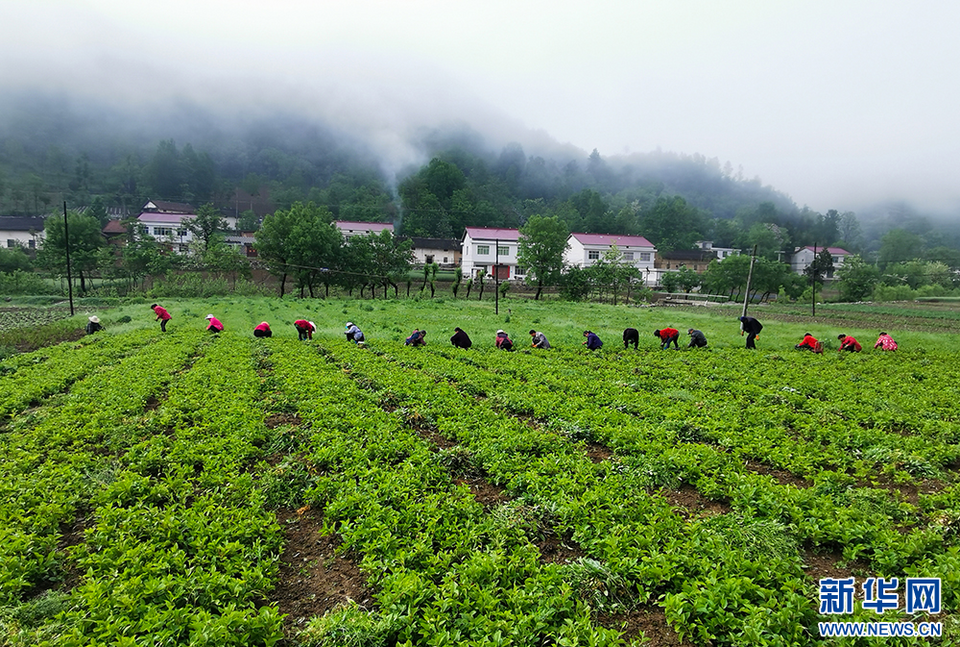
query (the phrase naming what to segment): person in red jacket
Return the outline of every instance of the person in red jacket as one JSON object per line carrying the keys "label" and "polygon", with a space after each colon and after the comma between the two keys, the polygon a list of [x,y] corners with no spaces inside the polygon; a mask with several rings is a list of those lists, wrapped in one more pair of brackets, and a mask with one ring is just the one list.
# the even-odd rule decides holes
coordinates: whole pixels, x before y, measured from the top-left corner
{"label": "person in red jacket", "polygon": [[302,341],[305,340],[312,339],[312,335],[316,330],[314,323],[301,319],[294,321],[294,325],[298,332],[298,339]]}
{"label": "person in red jacket", "polygon": [[862,348],[860,343],[853,337],[842,333],[838,335],[838,340],[840,340],[841,344],[838,352],[846,351],[855,352],[860,352]]}
{"label": "person in red jacket", "polygon": [[668,349],[672,342],[674,345],[675,349],[679,350],[678,340],[679,338],[679,333],[678,329],[668,328],[655,330],[654,335],[658,337],[661,341],[661,349]]}
{"label": "person in red jacket", "polygon": [[255,327],[254,332],[254,336],[260,338],[267,338],[272,337],[272,331],[269,326],[268,322],[264,321]]}
{"label": "person in red jacket", "polygon": [[822,347],[816,338],[814,338],[808,331],[804,336],[801,342],[795,346],[795,350],[803,350],[815,352],[822,352]]}
{"label": "person in red jacket", "polygon": [[208,321],[208,325],[206,330],[212,333],[219,333],[223,331],[223,325],[213,314],[209,314],[205,317]]}
{"label": "person in red jacket", "polygon": [[157,316],[155,319],[161,321],[161,328],[162,332],[165,332],[165,328],[168,321],[172,318],[168,311],[160,305],[156,304],[153,304],[150,306]]}

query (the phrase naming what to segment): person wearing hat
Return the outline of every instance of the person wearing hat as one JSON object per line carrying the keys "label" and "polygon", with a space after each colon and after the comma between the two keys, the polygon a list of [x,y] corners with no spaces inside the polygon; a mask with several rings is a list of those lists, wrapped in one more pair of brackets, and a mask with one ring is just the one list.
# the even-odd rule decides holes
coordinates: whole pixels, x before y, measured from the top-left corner
{"label": "person wearing hat", "polygon": [[513,347],[513,343],[512,341],[504,330],[500,329],[501,330],[497,330],[495,343],[497,348],[501,350],[512,351]]}
{"label": "person wearing hat", "polygon": [[409,337],[405,339],[405,345],[415,346],[425,346],[426,344],[425,340],[426,330],[415,329],[413,333]]}
{"label": "person wearing hat", "polygon": [[93,334],[103,329],[103,327],[100,322],[99,318],[95,316],[88,317],[88,322],[85,327],[86,334]]}
{"label": "person wearing hat", "polygon": [[364,335],[360,329],[352,322],[347,322],[345,326],[345,336],[348,341],[352,341],[358,345],[364,344],[365,340]]}
{"label": "person wearing hat", "polygon": [[669,349],[671,343],[673,343],[675,349],[679,350],[678,340],[679,338],[679,332],[677,329],[669,328],[655,330],[653,334],[661,340],[661,350]]}
{"label": "person wearing hat", "polygon": [[206,329],[208,331],[215,334],[223,331],[223,325],[213,314],[209,314],[205,317],[208,321],[208,325]]}
{"label": "person wearing hat", "polygon": [[738,319],[741,323],[741,336],[745,333],[747,334],[746,345],[746,349],[756,349],[755,342],[763,327],[761,323],[753,317],[742,316]]}
{"label": "person wearing hat", "polygon": [[468,349],[472,346],[472,342],[468,335],[460,327],[455,327],[455,333],[450,339],[451,343],[457,348]]}
{"label": "person wearing hat", "polygon": [[298,332],[298,339],[302,341],[312,339],[312,335],[316,330],[316,326],[310,321],[300,319],[294,321],[294,325]]}
{"label": "person wearing hat", "polygon": [[588,350],[599,350],[602,346],[603,343],[597,335],[593,332],[589,330],[584,330],[583,335],[587,339],[581,344],[586,346]]}
{"label": "person wearing hat", "polygon": [[255,327],[254,332],[254,336],[260,338],[267,338],[272,337],[272,331],[269,326],[268,322],[264,321]]}
{"label": "person wearing hat", "polygon": [[529,333],[531,335],[532,343],[533,348],[545,349],[549,349],[550,345],[544,333],[533,330],[530,330]]}
{"label": "person wearing hat", "polygon": [[165,332],[165,328],[168,321],[172,318],[168,311],[160,305],[156,304],[153,304],[150,306],[157,316],[156,320],[161,321],[161,328],[162,332]]}

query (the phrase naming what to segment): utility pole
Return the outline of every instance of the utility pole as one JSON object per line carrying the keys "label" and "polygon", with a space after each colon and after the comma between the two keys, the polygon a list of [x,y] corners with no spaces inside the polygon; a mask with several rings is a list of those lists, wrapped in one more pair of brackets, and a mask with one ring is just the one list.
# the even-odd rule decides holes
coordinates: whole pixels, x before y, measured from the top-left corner
{"label": "utility pole", "polygon": [[741,316],[746,316],[750,292],[752,280],[752,275],[758,247],[755,243],[755,245],[752,252],[748,275],[744,300]]}
{"label": "utility pole", "polygon": [[496,246],[495,257],[495,264],[493,269],[495,281],[495,314],[499,315],[499,238],[494,241]]}
{"label": "utility pole", "polygon": [[[816,313],[816,299],[817,267],[818,266],[814,265],[814,270],[811,274],[812,286],[812,316],[815,317]],[[814,249],[814,255],[813,264],[817,264],[817,246],[815,242]]]}
{"label": "utility pole", "polygon": [[72,289],[72,283],[71,268],[69,250],[69,238],[66,202],[65,200],[63,203],[64,226],[65,246],[68,286],[68,291],[71,317],[74,316],[74,307]]}

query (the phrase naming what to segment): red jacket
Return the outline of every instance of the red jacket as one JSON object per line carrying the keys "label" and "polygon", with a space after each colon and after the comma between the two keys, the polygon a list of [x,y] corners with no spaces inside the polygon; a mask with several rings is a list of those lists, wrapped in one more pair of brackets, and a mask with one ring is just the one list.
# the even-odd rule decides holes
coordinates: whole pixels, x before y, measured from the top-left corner
{"label": "red jacket", "polygon": [[255,327],[255,330],[269,331],[270,329],[269,325],[267,322],[263,322]]}
{"label": "red jacket", "polygon": [[314,328],[309,321],[305,320],[296,320],[294,323],[295,327],[303,329],[309,332],[313,332]]}
{"label": "red jacket", "polygon": [[158,305],[153,308],[157,316],[157,320],[170,320],[172,317],[166,309]]}
{"label": "red jacket", "polygon": [[677,329],[669,328],[660,329],[660,335],[659,335],[662,340],[671,339],[669,338],[675,337],[679,335],[679,331]]}
{"label": "red jacket", "polygon": [[223,324],[217,319],[215,317],[208,319],[209,323],[207,329],[208,330],[215,330],[219,332],[223,332]]}
{"label": "red jacket", "polygon": [[805,335],[803,339],[797,346],[800,347],[808,347],[814,350],[818,342],[816,338],[811,335]]}
{"label": "red jacket", "polygon": [[851,350],[855,352],[860,352],[862,348],[855,338],[848,335],[841,340],[841,345],[840,350]]}

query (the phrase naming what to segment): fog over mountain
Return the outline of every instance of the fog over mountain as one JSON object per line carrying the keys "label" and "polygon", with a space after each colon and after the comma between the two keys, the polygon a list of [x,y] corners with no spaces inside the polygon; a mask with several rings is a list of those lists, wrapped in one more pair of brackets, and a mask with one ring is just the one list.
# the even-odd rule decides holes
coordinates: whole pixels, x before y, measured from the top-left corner
{"label": "fog over mountain", "polygon": [[[960,4],[910,6],[892,2],[808,2],[789,6],[748,0],[577,4],[561,2],[393,3],[370,0],[339,4],[277,1],[126,3],[113,0],[42,0],[0,6],[0,93],[8,102],[29,92],[83,114],[91,105],[119,140],[172,138],[199,146],[254,123],[311,124],[363,155],[374,157],[389,182],[405,169],[426,162],[431,136],[467,128],[492,150],[519,141],[527,155],[582,160],[595,147],[611,164],[630,153],[660,150],[713,157],[817,210],[857,210],[888,201],[905,201],[924,213],[960,215],[960,190],[954,178],[960,157],[960,126],[952,113],[960,92],[960,81],[948,68],[960,55],[960,45],[952,34]],[[4,109],[0,121],[6,127],[17,117]],[[85,117],[76,126],[94,128],[95,120]]]}

